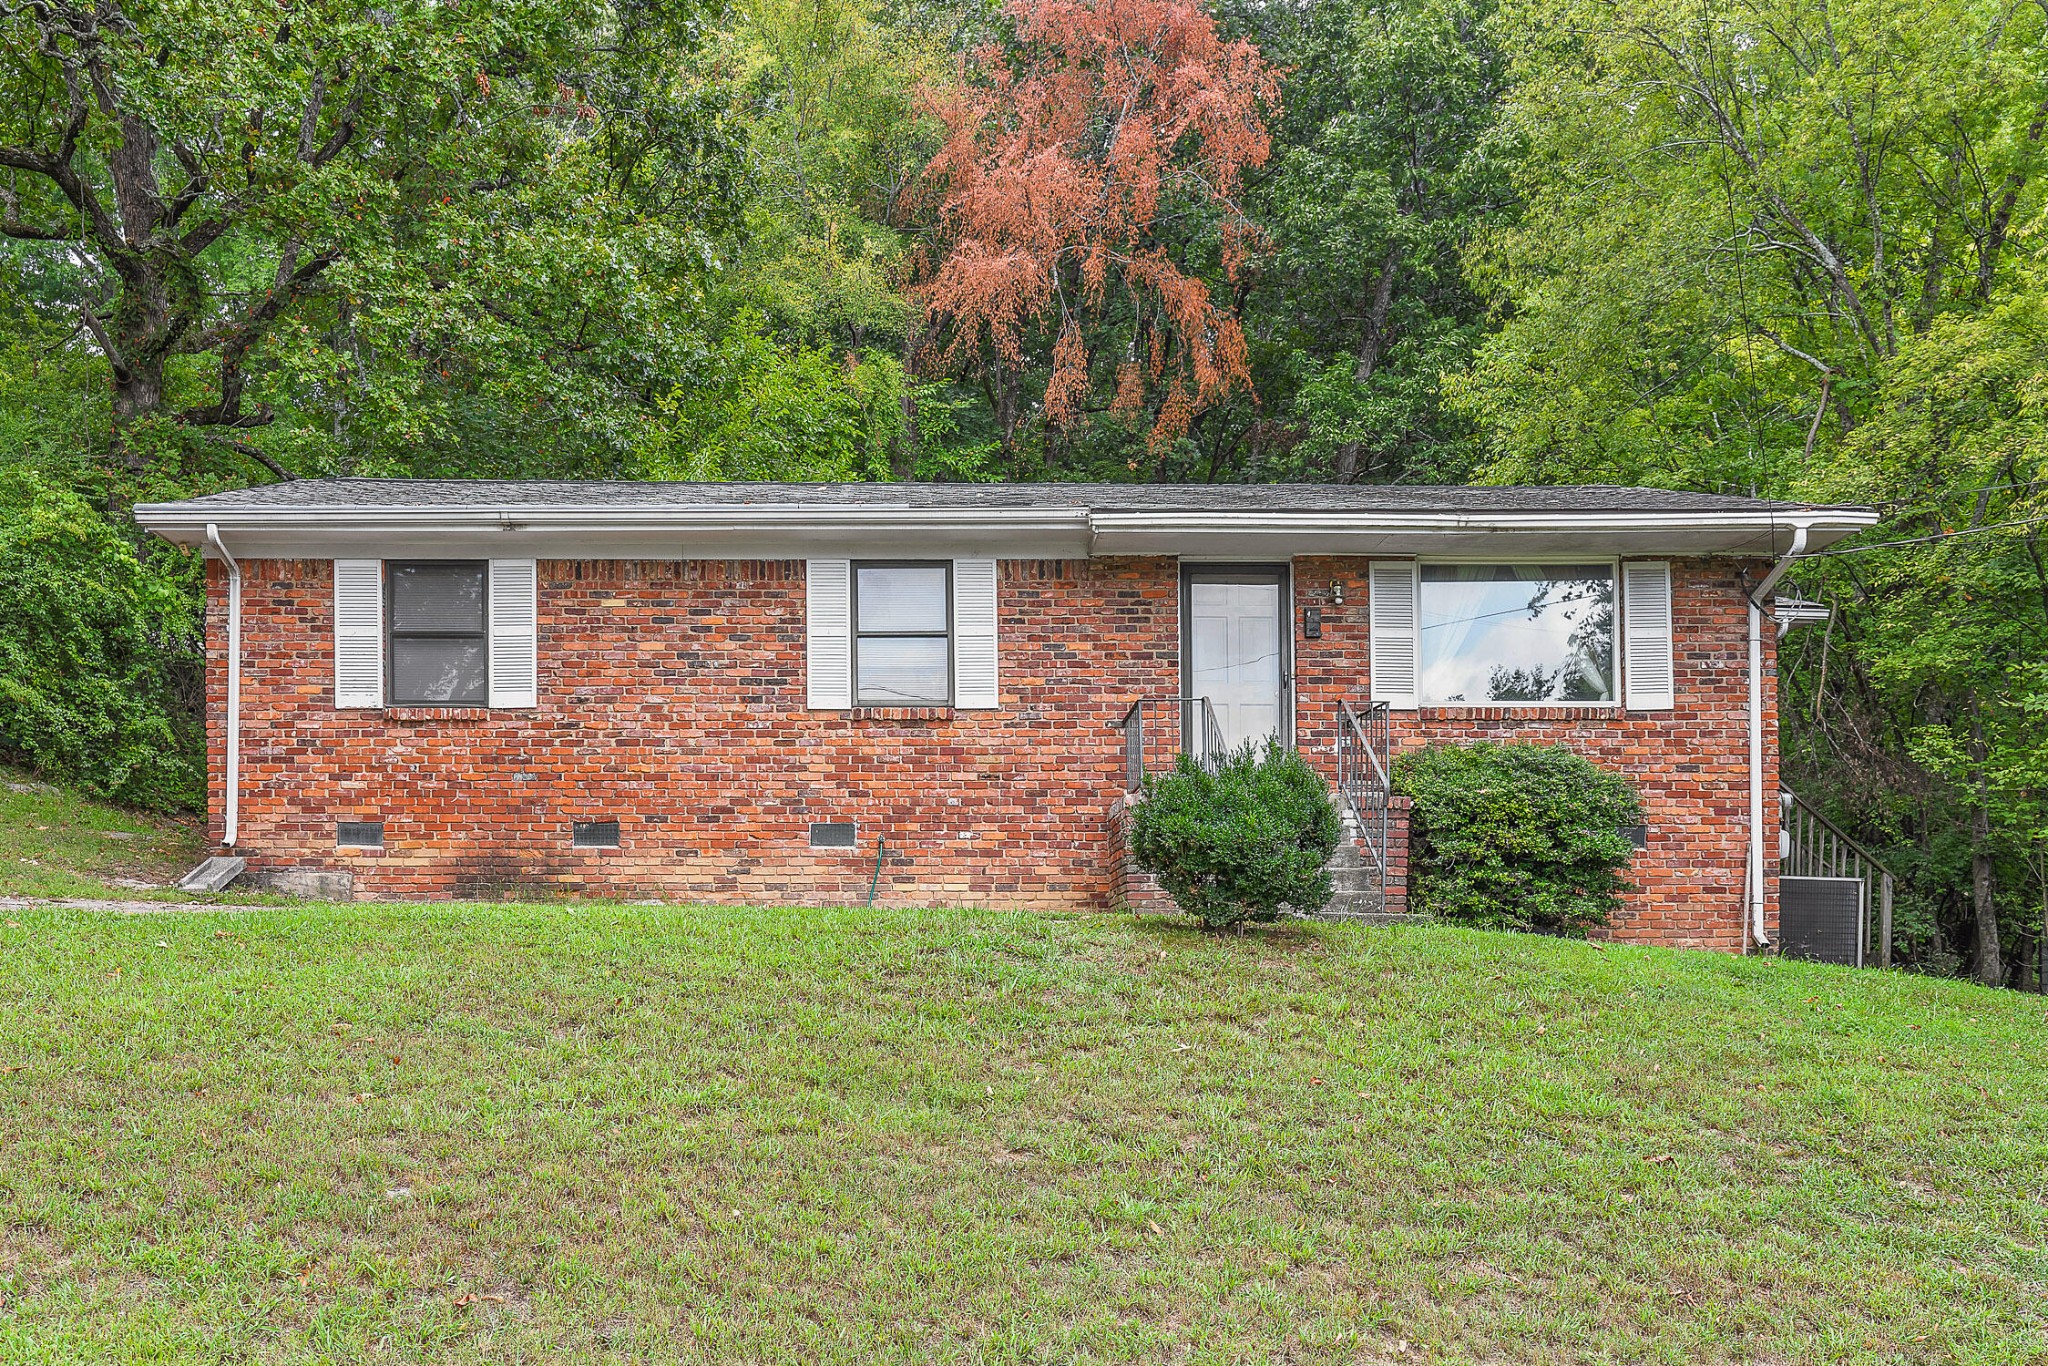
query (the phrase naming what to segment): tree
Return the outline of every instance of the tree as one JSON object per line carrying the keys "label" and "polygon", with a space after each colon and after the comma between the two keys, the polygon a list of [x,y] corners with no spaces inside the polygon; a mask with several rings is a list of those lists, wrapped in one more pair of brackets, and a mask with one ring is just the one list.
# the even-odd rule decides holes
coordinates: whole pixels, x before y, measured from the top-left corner
{"label": "tree", "polygon": [[1456,481],[1473,461],[1472,424],[1443,404],[1440,375],[1461,370],[1491,327],[1486,297],[1465,279],[1464,255],[1482,229],[1513,223],[1512,146],[1498,131],[1498,108],[1507,87],[1507,63],[1490,30],[1493,0],[1401,0],[1380,6],[1240,4],[1229,11],[1274,62],[1291,70],[1272,166],[1249,187],[1252,212],[1274,230],[1275,254],[1257,274],[1245,308],[1258,406],[1239,398],[1202,423],[1212,469],[1241,468],[1248,477],[1349,481]]}
{"label": "tree", "polygon": [[1907,918],[1926,930],[1915,950],[1932,966],[1963,944],[1982,980],[2002,980],[2017,907],[2032,907],[2030,855],[2048,836],[2035,731],[2045,606],[2033,518],[2041,514],[2040,326],[2042,145],[2048,110],[2043,9],[1946,0],[1933,11],[1898,0],[1693,0],[1685,5],[1509,0],[1497,24],[1503,46],[1516,54],[1505,117],[1525,151],[1515,173],[1525,206],[1519,222],[1481,237],[1470,265],[1495,292],[1505,323],[1449,387],[1454,406],[1487,433],[1485,477],[1502,482],[1593,480],[1880,502],[1891,515],[1869,542],[1911,541],[1961,528],[1970,538],[1840,555],[1795,571],[1790,582],[1842,609],[1831,627],[1786,642],[1786,774],[1901,867]]}
{"label": "tree", "polygon": [[2048,574],[2048,401],[2039,380],[2048,369],[2048,298],[2031,270],[2009,300],[1991,309],[1939,319],[1924,335],[1903,339],[1873,413],[1851,436],[1842,462],[1819,488],[1883,496],[1893,513],[1881,539],[1920,542],[1821,561],[1801,574],[1804,588],[1843,605],[1840,628],[1819,642],[1809,633],[1794,656],[1792,704],[1803,717],[1791,758],[1804,773],[1853,775],[1863,818],[1917,851],[1915,883],[1932,883],[1969,934],[1972,973],[1991,985],[2006,979],[2005,944],[2033,936],[2035,863],[2048,844]]}
{"label": "tree", "polygon": [[84,499],[18,470],[0,471],[0,753],[101,796],[160,809],[190,808],[204,797],[203,724],[188,708],[204,667],[195,557],[176,552],[144,559]]}
{"label": "tree", "polygon": [[1508,128],[1527,148],[1516,173],[1528,206],[1519,224],[1488,235],[1475,265],[1513,313],[1456,391],[1459,409],[1491,430],[1491,477],[1511,481],[1600,476],[1785,490],[1868,412],[1901,339],[1924,333],[1941,314],[1985,306],[2010,279],[2013,230],[2035,212],[2048,89],[2040,74],[2042,11],[1966,0],[1944,4],[1938,16],[1905,0],[1768,0],[1755,4],[1520,0],[1501,11],[1502,38],[1516,55]]}
{"label": "tree", "polygon": [[[502,0],[461,6],[409,0],[372,8],[320,0],[283,7],[246,0],[169,8],[118,0],[7,0],[0,8],[0,168],[6,168],[0,233],[42,247],[69,275],[54,309],[91,338],[107,367],[116,450],[130,467],[142,462],[134,433],[151,420],[172,420],[286,472],[270,455],[231,437],[277,416],[249,387],[285,333],[341,332],[343,358],[323,361],[325,383],[366,364],[357,323],[390,301],[414,324],[387,338],[390,355],[434,352],[443,338],[420,328],[421,302],[453,293],[478,316],[517,274],[493,271],[495,246],[523,244],[501,205],[524,199],[513,220],[562,190],[554,175],[601,168],[581,185],[613,191],[635,184],[655,195],[686,178],[703,143],[701,122],[647,77],[649,49],[674,50],[685,16],[640,6],[611,10],[580,0]],[[187,404],[174,399],[185,357],[210,366]],[[625,96],[635,105],[630,129],[607,117],[606,97]],[[590,205],[556,200],[550,208],[570,216]],[[329,305],[324,316],[305,309],[318,296]],[[713,195],[694,207],[718,218]]]}
{"label": "tree", "polygon": [[937,144],[936,125],[918,114],[916,91],[943,78],[948,62],[937,38],[890,19],[873,0],[750,0],[733,11],[733,25],[715,42],[713,55],[745,102],[750,177],[746,245],[739,257],[734,292],[765,313],[786,341],[854,347],[901,343],[912,309],[903,292],[903,234],[912,187]]}
{"label": "tree", "polygon": [[[1030,420],[1027,370],[1042,368],[1036,406],[1054,433],[1104,409],[1142,431],[1155,453],[1181,439],[1198,413],[1250,383],[1245,338],[1236,307],[1246,265],[1264,237],[1239,203],[1244,172],[1265,162],[1271,149],[1263,111],[1278,107],[1279,78],[1248,41],[1225,42],[1208,15],[1188,0],[1011,0],[1016,41],[983,44],[970,55],[958,86],[931,94],[931,108],[945,125],[944,143],[927,170],[932,199],[930,267],[915,290],[940,364],[967,369],[984,385],[1006,450],[1014,452]],[[1213,255],[1212,279],[1203,278],[1204,252]]]}
{"label": "tree", "polygon": [[649,428],[637,453],[638,473],[651,478],[705,480],[859,480],[888,478],[892,449],[901,433],[906,378],[893,357],[883,353],[864,360],[849,352],[842,361],[824,348],[778,347],[747,319],[741,319],[713,351],[706,373],[661,401],[663,421]]}

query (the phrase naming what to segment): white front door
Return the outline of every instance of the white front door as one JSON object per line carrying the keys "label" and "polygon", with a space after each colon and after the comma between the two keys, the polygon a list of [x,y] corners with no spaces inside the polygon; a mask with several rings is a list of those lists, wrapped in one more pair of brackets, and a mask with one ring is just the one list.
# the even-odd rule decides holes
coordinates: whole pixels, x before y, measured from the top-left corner
{"label": "white front door", "polygon": [[[1283,603],[1285,570],[1190,569],[1186,579],[1187,607],[1186,696],[1210,699],[1224,744],[1233,748],[1246,742],[1286,736],[1286,618]],[[1191,707],[1190,748],[1199,754],[1203,748],[1198,706]]]}

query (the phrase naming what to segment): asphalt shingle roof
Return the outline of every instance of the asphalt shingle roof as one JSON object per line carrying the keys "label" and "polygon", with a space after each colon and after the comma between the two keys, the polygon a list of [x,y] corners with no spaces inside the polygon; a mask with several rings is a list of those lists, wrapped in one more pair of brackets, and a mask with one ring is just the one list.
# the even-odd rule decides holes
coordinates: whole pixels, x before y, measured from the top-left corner
{"label": "asphalt shingle roof", "polygon": [[1278,484],[1273,485],[821,483],[705,483],[609,481],[324,478],[263,485],[187,500],[181,508],[235,510],[326,508],[544,508],[599,507],[620,510],[715,506],[817,507],[872,506],[957,511],[1087,509],[1094,512],[1547,512],[1731,512],[1799,509],[1808,505],[1716,494],[1605,485],[1528,487]]}

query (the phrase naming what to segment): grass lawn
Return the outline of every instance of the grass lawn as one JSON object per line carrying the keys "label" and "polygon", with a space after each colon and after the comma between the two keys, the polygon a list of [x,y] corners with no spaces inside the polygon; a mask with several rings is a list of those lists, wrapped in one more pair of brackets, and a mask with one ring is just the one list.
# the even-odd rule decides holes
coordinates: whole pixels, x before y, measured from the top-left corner
{"label": "grass lawn", "polygon": [[199,823],[137,813],[86,799],[12,768],[0,765],[0,896],[118,898],[150,898],[170,894],[162,889],[197,864],[208,852]]}
{"label": "grass lawn", "polygon": [[1438,929],[1293,928],[1237,939],[1114,917],[586,906],[308,907],[143,915],[16,909],[0,924],[0,1360],[1435,1361],[2040,1361],[2048,1351],[2048,1034],[2042,999],[1899,975]]}

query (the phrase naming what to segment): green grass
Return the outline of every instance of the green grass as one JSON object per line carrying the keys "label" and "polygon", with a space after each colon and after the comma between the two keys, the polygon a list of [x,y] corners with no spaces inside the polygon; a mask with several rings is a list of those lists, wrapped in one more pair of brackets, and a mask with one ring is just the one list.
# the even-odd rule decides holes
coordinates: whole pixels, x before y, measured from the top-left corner
{"label": "green grass", "polygon": [[169,895],[161,889],[197,864],[206,855],[205,833],[196,823],[134,812],[84,798],[16,770],[0,765],[0,896],[135,899]]}
{"label": "green grass", "polygon": [[1218,939],[1154,921],[958,912],[581,907],[309,907],[137,916],[41,909],[5,912],[0,955],[0,1361],[136,1360],[1537,1361],[2039,1361],[2048,1350],[2048,1060],[2041,999],[1899,975],[1448,930],[1316,927]]}

